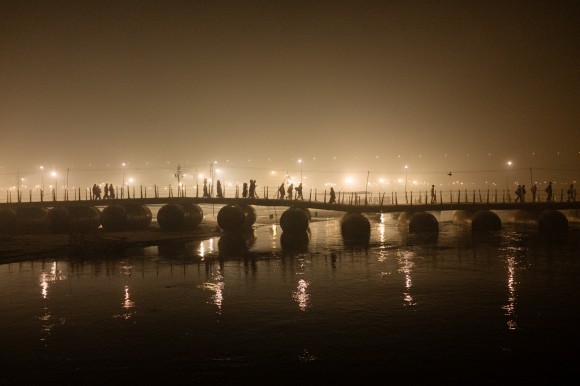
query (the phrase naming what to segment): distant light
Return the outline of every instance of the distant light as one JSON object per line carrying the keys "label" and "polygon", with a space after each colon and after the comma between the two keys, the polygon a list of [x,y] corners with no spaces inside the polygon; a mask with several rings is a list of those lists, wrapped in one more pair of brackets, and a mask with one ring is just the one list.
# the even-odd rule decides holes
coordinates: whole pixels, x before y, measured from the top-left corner
{"label": "distant light", "polygon": [[344,181],[347,185],[351,185],[353,182],[354,181],[352,177],[346,177]]}

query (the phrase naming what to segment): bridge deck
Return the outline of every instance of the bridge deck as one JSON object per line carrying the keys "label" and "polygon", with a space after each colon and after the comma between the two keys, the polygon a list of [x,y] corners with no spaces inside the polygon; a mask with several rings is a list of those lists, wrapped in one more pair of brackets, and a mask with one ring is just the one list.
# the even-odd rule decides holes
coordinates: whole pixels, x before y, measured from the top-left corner
{"label": "bridge deck", "polygon": [[533,203],[469,202],[423,204],[394,204],[376,205],[332,203],[304,200],[266,199],[262,198],[255,199],[239,198],[212,198],[166,197],[161,198],[135,198],[96,200],[43,201],[0,203],[0,208],[37,207],[44,207],[48,208],[74,206],[106,206],[118,204],[157,205],[172,203],[189,202],[197,204],[211,204],[218,205],[243,204],[255,206],[300,207],[312,209],[329,210],[345,212],[373,213],[453,211],[458,210],[472,211],[487,210],[526,210],[531,211],[580,209],[580,202],[539,202]]}

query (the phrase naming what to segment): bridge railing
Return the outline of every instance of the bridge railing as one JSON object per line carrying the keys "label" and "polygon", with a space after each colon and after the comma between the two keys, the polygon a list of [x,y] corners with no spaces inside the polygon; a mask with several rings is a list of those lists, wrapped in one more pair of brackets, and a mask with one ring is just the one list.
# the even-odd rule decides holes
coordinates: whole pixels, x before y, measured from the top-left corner
{"label": "bridge railing", "polygon": [[[336,204],[358,205],[445,204],[460,203],[511,203],[516,201],[513,192],[503,189],[450,189],[448,190],[437,190],[433,200],[430,190],[392,191],[336,191]],[[39,189],[22,190],[8,189],[4,198],[0,195],[0,203],[67,201],[81,201],[96,200],[90,187],[80,188],[70,188],[45,190]],[[183,197],[203,197],[203,190],[198,186],[155,185],[145,186],[127,186],[123,188],[119,186],[114,188],[115,199],[160,198]],[[313,202],[326,203],[330,201],[330,189],[311,188],[303,192],[303,198],[297,197],[297,192],[293,190],[291,198],[287,193],[284,199],[291,200],[300,199]],[[257,190],[255,198],[279,199],[278,188],[265,186]],[[222,192],[222,198],[243,198],[243,193],[240,186],[224,186]],[[539,191],[535,198],[529,193],[525,196],[525,202],[547,202],[547,194]],[[568,195],[562,187],[559,191],[555,191],[551,201],[558,202],[569,201]],[[217,197],[215,188],[208,190],[211,197]],[[571,199],[575,201],[575,194]],[[105,195],[101,194],[101,200]]]}

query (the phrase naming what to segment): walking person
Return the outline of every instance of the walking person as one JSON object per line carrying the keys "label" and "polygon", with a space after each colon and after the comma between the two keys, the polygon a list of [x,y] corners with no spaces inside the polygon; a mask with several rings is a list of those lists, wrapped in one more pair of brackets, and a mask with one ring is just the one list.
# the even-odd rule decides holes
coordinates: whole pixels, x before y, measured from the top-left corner
{"label": "walking person", "polygon": [[242,198],[247,198],[248,196],[248,185],[245,181],[243,184],[242,191]]}
{"label": "walking person", "polygon": [[217,198],[223,198],[223,195],[222,188],[220,180],[217,180],[216,188],[217,190]]}
{"label": "walking person", "polygon": [[303,200],[303,190],[302,181],[296,188],[296,197],[297,201],[298,199]]}
{"label": "walking person", "polygon": [[293,196],[293,183],[289,185],[287,192],[288,196],[286,197],[290,200],[292,200]]}
{"label": "walking person", "polygon": [[106,183],[104,188],[104,192],[103,199],[108,199],[109,197],[109,187],[108,183]]}
{"label": "walking person", "polygon": [[329,204],[336,203],[336,197],[335,192],[332,186],[330,189],[330,193]]}
{"label": "walking person", "polygon": [[209,198],[210,196],[208,191],[207,180],[208,179],[204,179],[203,184],[203,198]]}
{"label": "walking person", "polygon": [[285,190],[284,181],[280,186],[278,190],[280,200],[285,198]]}
{"label": "walking person", "polygon": [[523,184],[521,188],[521,201],[522,203],[525,202],[526,191],[525,184]]}
{"label": "walking person", "polygon": [[94,184],[92,188],[93,198],[93,200],[101,200],[101,188],[96,184]]}
{"label": "walking person", "polygon": [[95,185],[96,187],[96,198],[94,199],[100,200],[102,199],[101,196],[102,191],[100,187],[101,186]]}
{"label": "walking person", "polygon": [[536,202],[537,187],[538,186],[534,183],[531,189],[532,195],[532,202]]}
{"label": "walking person", "polygon": [[109,185],[109,195],[110,199],[114,199],[115,197],[115,189],[112,184],[111,182]]}
{"label": "walking person", "polygon": [[257,198],[256,191],[255,193],[256,185],[256,181],[251,179],[250,181],[249,188],[249,198]]}
{"label": "walking person", "polygon": [[548,184],[547,188],[546,186],[545,192],[547,193],[547,202],[552,202],[552,193],[553,193],[552,188],[552,184],[551,180]]}
{"label": "walking person", "polygon": [[575,189],[573,184],[571,184],[568,189],[567,192],[567,200],[568,202],[572,202],[575,201]]}
{"label": "walking person", "polygon": [[519,184],[515,192],[516,195],[514,203],[520,201],[521,203],[522,186],[520,185]]}
{"label": "walking person", "polygon": [[431,204],[436,203],[436,198],[435,185],[432,185],[431,190]]}

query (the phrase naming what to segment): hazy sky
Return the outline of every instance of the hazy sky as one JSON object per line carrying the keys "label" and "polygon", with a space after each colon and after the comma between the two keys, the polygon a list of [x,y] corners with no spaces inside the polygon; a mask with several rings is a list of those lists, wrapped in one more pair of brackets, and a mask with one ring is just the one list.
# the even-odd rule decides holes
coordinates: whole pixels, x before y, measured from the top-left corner
{"label": "hazy sky", "polygon": [[190,168],[216,160],[233,168],[295,168],[298,158],[308,173],[353,169],[399,174],[405,164],[415,173],[440,173],[447,170],[501,170],[509,159],[518,167],[569,169],[578,177],[580,166],[580,3],[576,1],[264,1],[15,1],[0,2],[0,173],[7,174],[18,169],[31,172],[41,164],[58,168],[117,167],[124,161],[137,168],[185,165]]}

